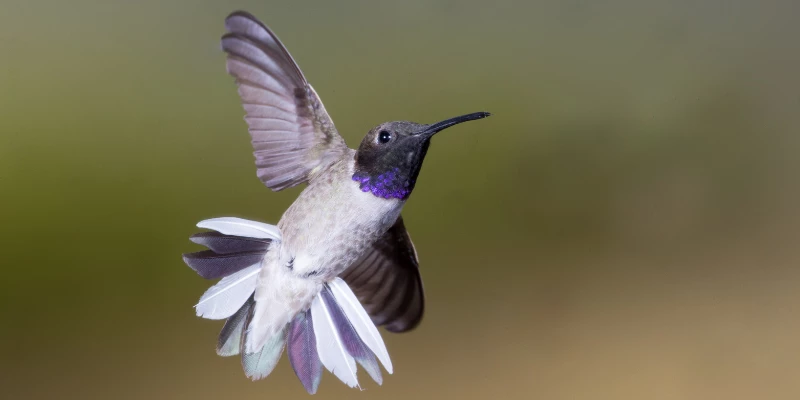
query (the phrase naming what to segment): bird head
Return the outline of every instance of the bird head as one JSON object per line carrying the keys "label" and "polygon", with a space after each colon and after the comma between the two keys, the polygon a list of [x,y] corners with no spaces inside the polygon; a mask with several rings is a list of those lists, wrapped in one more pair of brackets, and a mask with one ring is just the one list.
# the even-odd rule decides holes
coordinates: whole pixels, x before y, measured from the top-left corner
{"label": "bird head", "polygon": [[432,138],[435,134],[447,128],[460,123],[488,117],[490,114],[486,112],[477,112],[449,119],[433,124],[422,124],[406,121],[396,121],[383,123],[370,130],[362,141],[356,153],[353,180],[359,182],[361,190],[383,198],[407,199],[413,189]]}

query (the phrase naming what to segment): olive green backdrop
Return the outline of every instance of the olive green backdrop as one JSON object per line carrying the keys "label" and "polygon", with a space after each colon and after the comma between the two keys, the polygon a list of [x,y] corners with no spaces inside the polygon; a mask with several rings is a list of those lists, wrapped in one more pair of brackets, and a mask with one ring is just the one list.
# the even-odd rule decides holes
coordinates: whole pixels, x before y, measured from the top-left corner
{"label": "olive green backdrop", "polygon": [[800,7],[796,1],[397,1],[393,2],[231,1],[1,1],[0,12],[0,397],[11,399],[308,399],[285,358],[265,381],[247,381],[236,359],[217,358],[213,350],[221,322],[195,318],[192,306],[209,285],[181,262],[180,254],[197,249],[188,240],[196,222],[210,217],[235,216],[275,223],[300,190],[272,193],[257,180],[242,110],[219,48],[223,17],[240,7],[256,14],[278,33],[316,88],[347,142],[354,147],[369,128],[386,120],[434,121],[468,112],[491,111],[494,116],[447,131],[434,140],[417,187],[403,214],[418,249],[427,293],[427,314],[420,327],[407,335],[384,334],[396,369],[380,388],[361,373],[365,391],[348,389],[326,371],[317,399],[797,399],[800,395],[800,231],[798,161],[800,146]]}

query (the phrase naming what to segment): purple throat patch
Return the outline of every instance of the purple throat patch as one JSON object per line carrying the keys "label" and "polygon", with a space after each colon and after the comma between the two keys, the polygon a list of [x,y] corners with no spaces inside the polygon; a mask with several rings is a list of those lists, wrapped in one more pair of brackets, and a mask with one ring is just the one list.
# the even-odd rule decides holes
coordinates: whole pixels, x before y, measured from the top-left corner
{"label": "purple throat patch", "polygon": [[354,181],[359,182],[360,189],[364,192],[370,192],[377,197],[388,199],[399,199],[404,200],[408,198],[413,188],[413,182],[410,182],[406,179],[402,179],[399,173],[399,167],[383,173],[375,177],[371,177],[367,175],[358,173],[354,174],[352,178]]}

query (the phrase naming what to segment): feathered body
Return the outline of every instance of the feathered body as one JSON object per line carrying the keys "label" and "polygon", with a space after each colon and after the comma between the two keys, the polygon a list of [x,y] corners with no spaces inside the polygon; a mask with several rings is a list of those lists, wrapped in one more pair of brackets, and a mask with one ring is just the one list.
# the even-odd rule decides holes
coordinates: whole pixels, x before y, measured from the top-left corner
{"label": "feathered body", "polygon": [[358,182],[353,180],[355,150],[348,156],[334,163],[307,187],[287,210],[277,224],[283,236],[281,242],[271,247],[266,256],[255,291],[256,305],[252,322],[251,342],[246,343],[250,352],[262,347],[266,338],[273,335],[299,312],[307,308],[325,283],[340,275],[357,261],[398,219],[405,200],[392,198],[387,199],[371,195],[362,191]]}
{"label": "feathered body", "polygon": [[354,151],[350,150],[344,158],[336,162],[317,179],[310,183],[283,215],[278,225],[283,235],[282,248],[294,257],[294,273],[326,282],[337,276],[350,266],[395,223],[406,200],[381,198],[363,192],[358,183],[352,179],[354,172]]}
{"label": "feathered body", "polygon": [[230,217],[201,221],[197,227],[213,230],[192,236],[191,240],[210,249],[184,255],[184,261],[204,279],[223,278],[203,295],[196,307],[198,317],[227,320],[219,336],[217,351],[221,356],[241,355],[245,375],[257,380],[270,374],[285,349],[297,377],[309,393],[316,393],[324,366],[350,387],[357,386],[356,362],[378,383],[383,382],[378,360],[390,374],[393,367],[376,325],[398,333],[415,328],[423,316],[424,299],[417,254],[399,213],[414,187],[433,134],[457,123],[487,117],[489,113],[474,113],[428,125],[404,121],[386,122],[369,131],[356,151],[347,147],[317,95],[277,36],[252,15],[239,11],[226,17],[222,48],[227,54],[227,71],[235,77],[254,151],[258,178],[269,188],[276,191],[304,183],[308,185],[281,218],[277,226]]}

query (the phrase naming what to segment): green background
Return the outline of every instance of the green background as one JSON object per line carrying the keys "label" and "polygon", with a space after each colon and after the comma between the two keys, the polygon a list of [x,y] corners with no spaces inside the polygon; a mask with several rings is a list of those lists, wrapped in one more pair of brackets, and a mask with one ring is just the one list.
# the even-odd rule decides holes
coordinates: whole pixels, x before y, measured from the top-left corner
{"label": "green background", "polygon": [[490,110],[492,118],[463,125],[436,136],[404,216],[419,253],[429,303],[420,328],[403,335],[383,333],[396,369],[380,388],[360,373],[366,391],[349,390],[326,371],[317,398],[412,399],[796,399],[800,397],[800,232],[798,158],[800,147],[800,7],[796,1],[424,1],[369,2],[253,1],[4,1],[0,2],[0,366],[0,397],[11,399],[227,399],[308,398],[285,358],[267,380],[250,383],[236,360],[217,357],[213,351],[221,322],[196,318],[192,307],[209,284],[183,265],[180,254],[198,249],[187,240],[197,221],[215,216],[236,216],[275,223],[301,189],[272,193],[257,180],[242,110],[218,44],[224,17],[236,8],[250,10],[278,33],[312,82],[349,145],[355,146],[370,127],[387,120],[430,122],[469,112]]}

